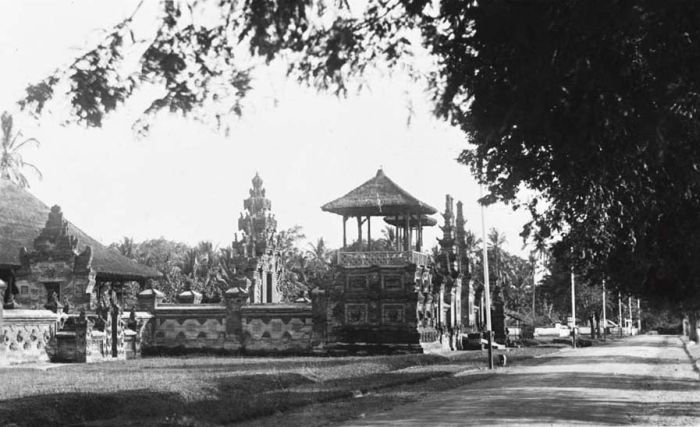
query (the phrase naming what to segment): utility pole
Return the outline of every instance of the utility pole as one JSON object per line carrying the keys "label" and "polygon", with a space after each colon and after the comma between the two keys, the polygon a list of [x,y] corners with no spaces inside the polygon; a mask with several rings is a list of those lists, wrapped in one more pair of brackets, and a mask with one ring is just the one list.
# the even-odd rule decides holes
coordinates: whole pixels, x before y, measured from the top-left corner
{"label": "utility pole", "polygon": [[603,328],[603,339],[605,342],[606,336],[606,327],[607,323],[606,314],[606,286],[605,279],[603,279],[602,284],[602,296],[603,302],[602,300],[603,306],[602,306]]}
{"label": "utility pole", "polygon": [[623,334],[622,325],[622,309],[621,296],[619,291],[618,294],[618,316],[619,324],[618,322],[619,328],[619,334],[621,338]]}
{"label": "utility pole", "polygon": [[637,298],[637,312],[638,320],[637,318],[638,326],[638,334],[641,333],[641,315],[640,300],[641,299]]}
{"label": "utility pole", "polygon": [[572,324],[572,347],[576,349],[576,323],[575,300],[575,280],[573,266],[571,268],[571,302]]}
{"label": "utility pole", "polygon": [[632,303],[631,301],[632,299],[630,295],[628,298],[629,317],[630,331],[630,335],[632,335],[633,320],[632,311]]}
{"label": "utility pole", "polygon": [[[485,300],[485,306],[486,324],[488,344],[488,363],[489,369],[493,369],[493,351],[492,346],[493,342],[491,316],[491,302],[489,276],[487,242],[485,219],[485,209],[483,204],[481,204],[482,241],[483,257],[484,290]],[[480,184],[480,198],[483,198],[483,186]]]}
{"label": "utility pole", "polygon": [[532,278],[533,280],[532,295],[532,320],[533,334],[534,332],[535,325],[536,319],[536,298],[535,300],[536,287],[535,274],[536,262],[533,256],[533,262],[532,266],[533,270]]}

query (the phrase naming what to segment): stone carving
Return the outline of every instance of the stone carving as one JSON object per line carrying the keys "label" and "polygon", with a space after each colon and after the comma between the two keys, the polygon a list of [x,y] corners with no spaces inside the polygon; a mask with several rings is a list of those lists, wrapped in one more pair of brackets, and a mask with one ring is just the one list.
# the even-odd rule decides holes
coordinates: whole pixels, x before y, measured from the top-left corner
{"label": "stone carving", "polygon": [[280,255],[275,246],[275,239],[277,222],[271,211],[271,201],[266,198],[262,180],[257,173],[252,181],[253,186],[249,193],[250,197],[244,201],[244,210],[238,220],[238,228],[242,235],[241,241],[235,234],[235,239],[232,245],[234,272],[228,272],[229,274],[247,278],[251,285],[248,290],[251,303],[277,303],[281,301],[281,297],[277,283],[281,267]]}
{"label": "stone carving", "polygon": [[[95,282],[95,272],[92,266],[93,254],[92,249],[88,246],[78,251],[78,238],[68,233],[68,223],[64,219],[60,207],[54,206],[50,210],[46,224],[34,241],[32,251],[22,247],[19,255],[20,267],[16,272],[17,282],[22,283],[20,292],[17,296],[18,302],[30,308],[41,308],[45,306],[55,311],[67,306],[69,310],[77,307],[90,308],[90,295]],[[58,301],[53,301],[55,293]]]}

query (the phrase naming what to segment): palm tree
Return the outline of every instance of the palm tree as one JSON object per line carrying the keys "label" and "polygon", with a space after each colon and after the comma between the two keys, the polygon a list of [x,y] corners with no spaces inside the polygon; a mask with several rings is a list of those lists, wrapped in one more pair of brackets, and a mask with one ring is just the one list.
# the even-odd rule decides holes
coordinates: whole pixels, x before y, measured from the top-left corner
{"label": "palm tree", "polygon": [[18,184],[23,188],[28,188],[29,184],[27,179],[23,172],[24,167],[32,168],[41,180],[42,174],[36,166],[23,160],[21,150],[26,144],[33,143],[39,146],[39,141],[33,138],[22,139],[22,131],[15,132],[13,128],[13,117],[8,113],[4,111],[0,118],[1,141],[0,154],[0,178],[7,179]]}
{"label": "palm tree", "polygon": [[133,238],[123,237],[122,242],[116,243],[112,245],[119,252],[126,257],[132,259],[136,259],[135,248],[135,244]]}
{"label": "palm tree", "polygon": [[317,244],[309,243],[310,248],[307,252],[311,257],[312,260],[317,261],[321,263],[326,265],[330,265],[332,257],[332,251],[328,247],[323,237],[319,237],[316,243]]}
{"label": "palm tree", "polygon": [[502,278],[502,271],[500,267],[502,247],[506,242],[506,238],[504,234],[495,228],[492,228],[488,234],[488,248],[493,252],[496,259],[495,268],[497,280],[497,284],[501,286]]}

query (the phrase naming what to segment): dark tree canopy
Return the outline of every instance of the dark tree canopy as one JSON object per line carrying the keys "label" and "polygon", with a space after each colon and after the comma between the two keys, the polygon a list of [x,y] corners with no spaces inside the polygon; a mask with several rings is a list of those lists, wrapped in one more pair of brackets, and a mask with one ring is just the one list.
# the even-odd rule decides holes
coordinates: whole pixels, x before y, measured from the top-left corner
{"label": "dark tree canopy", "polygon": [[[693,309],[700,306],[700,155],[698,109],[700,105],[700,3],[689,0],[668,2],[605,0],[500,0],[467,2],[462,0],[369,0],[360,4],[339,0],[222,0],[216,2],[167,0],[152,34],[143,41],[134,37],[130,27],[139,10],[110,30],[101,44],[64,68],[29,87],[21,106],[39,114],[62,82],[66,83],[77,122],[99,127],[105,114],[117,108],[141,86],[154,84],[162,93],[146,108],[139,130],[148,129],[147,118],[161,110],[191,114],[204,110],[218,121],[228,114],[241,114],[241,100],[251,87],[250,63],[286,60],[290,76],[317,88],[343,94],[351,81],[377,62],[389,68],[412,64],[413,54],[427,48],[436,66],[426,77],[435,99],[436,113],[462,129],[472,146],[459,157],[490,189],[486,201],[514,201],[519,188],[533,188],[540,196],[527,204],[535,219],[525,229],[543,243],[553,237],[561,240],[553,254],[576,265],[576,269],[593,283],[606,276],[610,285],[631,293],[663,298]],[[130,54],[138,57],[136,73],[123,73],[122,66]]]}
{"label": "dark tree canopy", "polygon": [[458,25],[433,39],[434,50],[444,58],[442,71],[445,82],[439,103],[440,109],[467,133],[477,149],[464,152],[460,159],[478,173],[483,164],[493,197],[510,201],[521,184],[538,191],[548,208],[539,209],[535,198],[530,205],[535,221],[531,225],[541,240],[556,234],[564,236],[554,255],[570,260],[590,278],[608,277],[612,284],[630,292],[669,299],[695,307],[700,302],[697,259],[700,230],[699,145],[697,141],[700,124],[697,119],[700,57],[700,3],[679,1],[670,3],[640,2],[543,1],[521,2],[498,1],[442,8],[442,18],[450,22],[470,22],[466,32]]}

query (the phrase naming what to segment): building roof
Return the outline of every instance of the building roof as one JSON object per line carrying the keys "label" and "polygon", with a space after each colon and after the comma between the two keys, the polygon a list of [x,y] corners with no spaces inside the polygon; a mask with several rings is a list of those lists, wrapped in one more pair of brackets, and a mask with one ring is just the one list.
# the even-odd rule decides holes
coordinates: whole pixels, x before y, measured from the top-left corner
{"label": "building roof", "polygon": [[[21,247],[32,250],[34,241],[46,224],[50,208],[32,194],[6,179],[0,179],[0,266],[11,267],[20,267],[19,254]],[[114,249],[109,249],[85,233],[68,221],[67,226],[67,232],[78,239],[78,246],[81,250],[86,246],[91,246],[93,255],[92,266],[100,276],[117,280],[139,280],[161,276],[156,270],[127,258]]]}
{"label": "building roof", "polygon": [[379,169],[376,176],[359,186],[342,197],[325,204],[320,208],[325,211],[347,216],[391,216],[411,214],[435,214],[437,210],[416,198],[401,188],[384,174],[383,170]]}
{"label": "building roof", "polygon": [[[418,221],[418,215],[409,217],[409,226],[412,228],[417,228],[419,225],[423,227],[431,227],[437,225],[437,220],[433,218],[426,215],[420,215],[420,221]],[[402,216],[395,216],[385,217],[384,220],[387,224],[395,226],[404,227],[406,223],[406,216],[404,215]]]}

